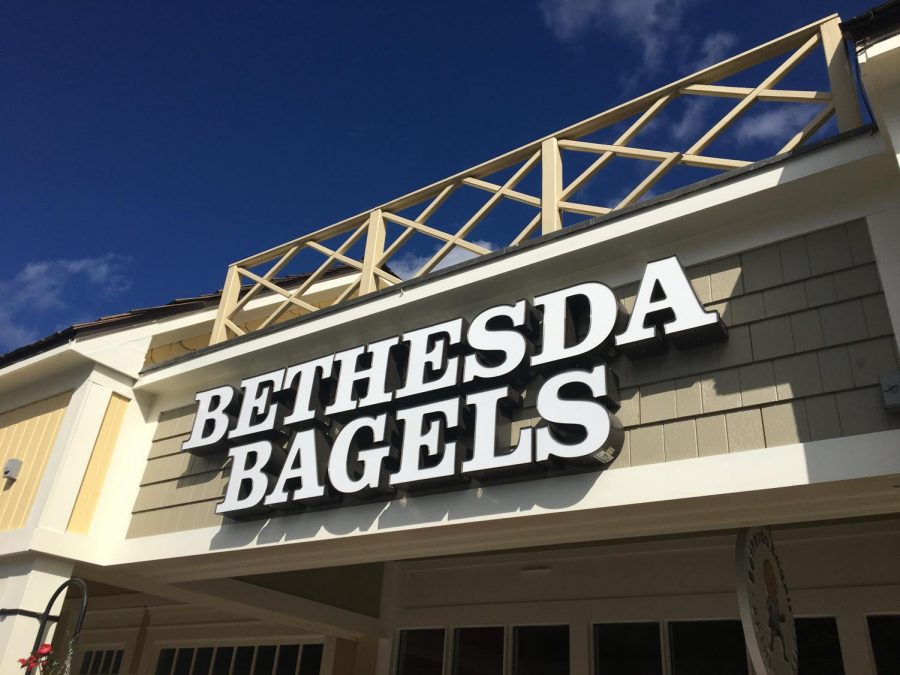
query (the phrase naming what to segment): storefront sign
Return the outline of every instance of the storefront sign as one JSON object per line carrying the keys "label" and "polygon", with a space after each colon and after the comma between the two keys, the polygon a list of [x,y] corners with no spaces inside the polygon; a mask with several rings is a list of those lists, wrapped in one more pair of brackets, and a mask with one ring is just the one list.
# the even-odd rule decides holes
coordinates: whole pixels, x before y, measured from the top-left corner
{"label": "storefront sign", "polygon": [[798,671],[797,641],[791,603],[780,562],[775,552],[771,531],[767,528],[754,527],[743,530],[738,537],[736,551],[736,569],[739,607],[746,644],[754,669],[758,675],[796,675]]}
{"label": "storefront sign", "polygon": [[[589,282],[485,310],[469,322],[458,318],[244,379],[238,388],[225,385],[197,393],[198,409],[190,437],[181,448],[198,455],[227,451],[232,459],[230,481],[216,512],[234,517],[301,505],[329,504],[342,500],[385,498],[401,492],[440,489],[571,465],[603,467],[616,458],[624,433],[614,414],[618,408],[615,377],[606,364],[618,350],[633,358],[661,351],[667,341],[682,349],[726,335],[719,314],[703,309],[675,256],[648,264],[630,317],[626,317],[612,290],[600,282]],[[516,447],[497,447],[498,427],[508,424],[515,410],[523,405],[523,396],[541,422],[521,429]]]}

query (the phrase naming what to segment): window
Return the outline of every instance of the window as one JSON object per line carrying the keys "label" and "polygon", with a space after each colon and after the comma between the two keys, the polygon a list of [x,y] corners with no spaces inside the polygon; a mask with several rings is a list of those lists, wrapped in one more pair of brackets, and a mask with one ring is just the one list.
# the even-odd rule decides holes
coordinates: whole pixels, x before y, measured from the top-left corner
{"label": "window", "polygon": [[401,630],[398,649],[398,656],[397,675],[441,675],[443,666],[444,629],[422,629],[418,630]]}
{"label": "window", "polygon": [[798,661],[799,675],[845,675],[840,646],[836,621],[832,616],[827,618],[795,618],[795,625],[798,647]]}
{"label": "window", "polygon": [[711,621],[671,622],[669,626],[671,669],[672,675],[748,675],[748,666],[741,623],[737,620]]}
{"label": "window", "polygon": [[900,651],[897,647],[898,637],[900,637],[900,616],[869,616],[868,621],[869,633],[877,675],[890,675],[900,672]]}
{"label": "window", "polygon": [[124,654],[123,650],[92,650],[84,653],[79,671],[79,675],[117,675],[120,671]]}
{"label": "window", "polygon": [[515,627],[513,633],[513,675],[569,675],[569,628],[566,624],[559,626],[531,626]]}
{"label": "window", "polygon": [[504,629],[500,627],[481,627],[477,628],[462,628],[455,631],[455,636],[453,658],[453,675],[503,675],[504,637]]}
{"label": "window", "polygon": [[[287,644],[286,645],[232,646],[171,648],[160,650],[155,675],[318,675],[321,665],[323,644]],[[85,675],[93,675],[94,671],[81,671]]]}
{"label": "window", "polygon": [[644,623],[612,623],[598,624],[594,626],[594,639],[595,671],[596,675],[662,675],[662,654],[659,623],[654,622]]}

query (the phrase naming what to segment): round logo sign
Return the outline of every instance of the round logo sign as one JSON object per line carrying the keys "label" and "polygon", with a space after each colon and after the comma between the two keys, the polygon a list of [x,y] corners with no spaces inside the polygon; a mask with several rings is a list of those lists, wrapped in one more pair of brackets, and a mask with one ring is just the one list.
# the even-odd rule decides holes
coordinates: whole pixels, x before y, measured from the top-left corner
{"label": "round logo sign", "polygon": [[745,640],[755,671],[760,675],[797,675],[798,669],[797,642],[792,608],[781,565],[776,553],[769,528],[754,527],[743,530],[738,535],[736,551],[736,566],[738,601]]}

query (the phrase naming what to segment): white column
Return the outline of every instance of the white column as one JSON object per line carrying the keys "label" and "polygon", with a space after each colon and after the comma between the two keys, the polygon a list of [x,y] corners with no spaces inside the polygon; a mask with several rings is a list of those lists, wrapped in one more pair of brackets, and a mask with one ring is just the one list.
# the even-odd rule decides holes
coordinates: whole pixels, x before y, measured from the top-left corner
{"label": "white column", "polygon": [[[900,181],[900,36],[894,36],[859,50],[859,58],[862,80],[881,136],[895,160],[893,167],[895,180]],[[869,230],[896,341],[900,336],[900,207],[867,216]]]}
{"label": "white column", "polygon": [[[0,565],[0,607],[7,609],[22,609],[38,612],[43,612],[54,591],[64,582],[70,578],[73,566],[71,562],[47,557],[31,555],[4,559]],[[0,620],[0,675],[22,674],[17,659],[27,657],[31,652],[40,622],[32,617],[13,615]],[[55,627],[54,623],[50,623],[42,641],[50,643]],[[55,604],[54,612],[59,612],[63,604],[62,596]]]}
{"label": "white column", "polygon": [[892,149],[895,158],[900,164],[900,36],[895,36],[861,49],[858,55],[863,84],[881,134]]}
{"label": "white column", "polygon": [[874,675],[875,671],[869,643],[869,639],[865,616],[860,613],[851,614],[846,612],[836,617],[845,672],[850,673],[857,673],[861,675]]}
{"label": "white column", "polygon": [[868,226],[873,249],[888,311],[893,329],[895,341],[900,349],[900,208],[867,216]]}

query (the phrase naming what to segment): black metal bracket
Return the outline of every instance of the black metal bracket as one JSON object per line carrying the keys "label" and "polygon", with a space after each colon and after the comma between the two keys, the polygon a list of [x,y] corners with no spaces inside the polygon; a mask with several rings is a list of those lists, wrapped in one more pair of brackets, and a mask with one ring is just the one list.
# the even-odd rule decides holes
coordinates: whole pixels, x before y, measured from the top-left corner
{"label": "black metal bracket", "polygon": [[[27,616],[33,616],[39,619],[40,623],[32,651],[35,655],[41,645],[48,621],[59,621],[59,616],[50,614],[56,599],[71,585],[75,585],[80,588],[82,595],[82,601],[80,611],[72,636],[73,643],[77,639],[81,631],[87,607],[88,593],[85,581],[74,576],[60,585],[52,595],[43,613],[39,614],[25,610],[3,610],[10,613],[21,614]],[[33,675],[35,667],[28,667],[24,675]]]}
{"label": "black metal bracket", "polygon": [[[19,615],[37,619],[44,619],[44,613],[21,609],[0,609],[0,619],[4,618],[8,616]],[[47,615],[45,620],[52,621],[58,621],[60,617],[57,615]]]}

